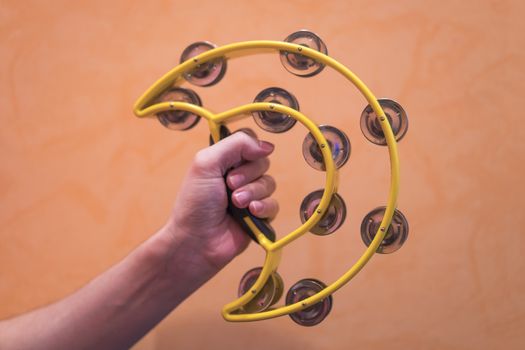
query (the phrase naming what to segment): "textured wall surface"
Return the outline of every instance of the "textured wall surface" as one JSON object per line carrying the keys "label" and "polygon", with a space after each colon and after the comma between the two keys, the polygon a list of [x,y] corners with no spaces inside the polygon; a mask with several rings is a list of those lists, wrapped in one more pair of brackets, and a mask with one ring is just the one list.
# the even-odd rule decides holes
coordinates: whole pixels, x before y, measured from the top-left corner
{"label": "textured wall surface", "polygon": [[[123,257],[165,222],[185,170],[197,150],[206,146],[208,132],[204,122],[184,134],[165,129],[155,120],[138,120],[130,112],[135,99],[159,77],[177,64],[182,49],[194,41],[209,40],[219,45],[239,41],[261,39],[280,40],[297,29],[308,28],[324,38],[330,54],[362,78],[377,96],[394,98],[407,109],[410,119],[409,132],[400,145],[402,183],[399,206],[410,222],[410,236],[405,246],[395,254],[376,257],[353,282],[335,294],[333,312],[316,328],[300,328],[287,317],[249,324],[225,323],[220,316],[221,306],[234,298],[238,282],[244,271],[263,263],[263,253],[255,245],[178,308],[138,345],[136,349],[246,348],[259,349],[466,349],[525,348],[525,256],[525,223],[522,175],[525,148],[521,106],[525,90],[525,30],[522,18],[525,8],[521,1],[234,1],[0,1],[0,319],[52,302],[78,288]],[[342,169],[340,192],[348,205],[348,218],[342,229],[330,237],[306,236],[285,251],[280,271],[287,288],[300,278],[313,277],[330,282],[346,271],[365,249],[359,236],[359,223],[369,210],[385,203],[389,179],[387,150],[366,142],[359,128],[359,116],[366,103],[356,89],[330,69],[311,79],[295,78],[283,69],[276,54],[265,54],[232,60],[225,78],[218,86],[196,89],[209,109],[219,111],[249,102],[261,89],[274,85],[290,90],[299,100],[303,112],[318,123],[329,123],[346,131],[354,147],[349,163]],[[299,225],[298,206],[304,196],[323,185],[323,175],[306,166],[300,152],[305,129],[298,126],[286,134],[274,135],[259,131],[259,135],[276,143],[271,172],[276,177],[282,209],[274,224],[281,236]],[[256,127],[250,118],[236,124]]]}

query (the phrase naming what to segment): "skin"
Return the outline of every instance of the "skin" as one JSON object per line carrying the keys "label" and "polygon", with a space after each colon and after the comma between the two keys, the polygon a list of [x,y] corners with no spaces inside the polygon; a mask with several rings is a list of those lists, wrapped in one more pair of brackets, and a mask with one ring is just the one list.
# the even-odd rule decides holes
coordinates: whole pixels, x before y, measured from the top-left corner
{"label": "skin", "polygon": [[261,218],[273,218],[278,212],[277,202],[270,197],[276,188],[273,178],[265,174],[269,166],[268,156],[273,152],[273,145],[250,136],[245,132],[238,132],[212,146],[198,152],[195,157],[178,195],[171,216],[163,227],[121,261],[97,277],[75,293],[53,304],[8,320],[0,321],[0,349],[127,349],[141,338],[192,293],[212,277],[246,248],[250,241],[248,236],[226,212],[228,200],[225,187],[224,174],[228,173],[226,183],[233,191],[232,198],[235,205],[241,208],[249,208],[251,213]]}

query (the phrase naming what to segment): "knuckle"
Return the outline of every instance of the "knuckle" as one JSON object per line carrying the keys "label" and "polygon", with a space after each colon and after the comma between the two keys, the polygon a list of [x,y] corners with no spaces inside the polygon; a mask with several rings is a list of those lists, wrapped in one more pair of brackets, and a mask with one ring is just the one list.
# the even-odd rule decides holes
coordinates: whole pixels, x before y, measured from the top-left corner
{"label": "knuckle", "polygon": [[267,171],[269,169],[270,165],[270,161],[268,157],[266,157],[261,159],[261,170],[263,173]]}
{"label": "knuckle", "polygon": [[207,169],[210,165],[210,158],[208,154],[207,149],[205,149],[198,151],[194,156],[192,166],[195,170],[200,171]]}
{"label": "knuckle", "polygon": [[232,135],[234,136],[241,142],[246,143],[244,142],[249,142],[252,140],[254,140],[245,132],[237,132]]}
{"label": "knuckle", "polygon": [[257,135],[253,129],[245,127],[238,130],[236,131],[239,132],[244,133],[248,135],[253,138],[257,138]]}
{"label": "knuckle", "polygon": [[264,205],[263,215],[268,218],[272,218],[275,217],[279,209],[277,201],[271,198],[267,198],[261,201]]}
{"label": "knuckle", "polygon": [[265,186],[268,188],[272,189],[272,191],[276,188],[276,184],[275,180],[272,176],[265,174],[262,178],[265,183]]}
{"label": "knuckle", "polygon": [[270,199],[268,205],[268,215],[271,217],[275,217],[279,211],[280,207],[279,208],[279,203],[274,199]]}

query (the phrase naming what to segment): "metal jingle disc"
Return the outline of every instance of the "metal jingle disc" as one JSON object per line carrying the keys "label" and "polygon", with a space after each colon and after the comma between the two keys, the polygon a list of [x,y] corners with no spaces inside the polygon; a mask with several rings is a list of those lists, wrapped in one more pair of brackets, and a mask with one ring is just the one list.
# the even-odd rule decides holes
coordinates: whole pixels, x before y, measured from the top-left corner
{"label": "metal jingle disc", "polygon": [[275,294],[270,305],[274,305],[275,304],[279,301],[282,296],[284,292],[284,282],[282,278],[277,271],[276,271],[272,273],[272,277],[274,281],[275,285]]}
{"label": "metal jingle disc", "polygon": [[[397,209],[395,209],[393,217],[384,239],[377,250],[378,253],[387,254],[397,251],[404,243],[408,236],[409,228],[407,218]],[[380,227],[380,225],[385,213],[386,207],[378,207],[367,214],[363,220],[361,226],[361,237],[366,246],[370,245]]]}
{"label": "metal jingle disc", "polygon": [[[206,62],[199,65],[191,71],[187,72],[183,75],[187,81],[195,85],[205,87],[213,85],[219,82],[224,76],[226,71],[227,65],[225,58],[218,58]],[[204,52],[208,51],[217,47],[217,46],[209,42],[204,41],[194,43],[187,47],[183,52],[180,59],[180,64]]]}
{"label": "metal jingle disc", "polygon": [[[267,131],[275,133],[280,133],[290,130],[295,124],[297,120],[289,115],[276,112],[268,111],[254,111],[252,114],[257,125]],[[262,91],[255,97],[254,102],[265,102],[279,104],[298,110],[299,110],[299,103],[293,94],[281,88],[275,87],[270,87]]]}
{"label": "metal jingle disc", "polygon": [[[273,273],[264,286],[250,302],[243,306],[244,311],[248,313],[257,313],[265,310],[278,301],[280,297],[277,297],[277,293],[282,295],[283,284],[279,285],[279,282]],[[243,276],[239,285],[238,292],[239,297],[243,295],[250,290],[250,289],[254,284],[262,271],[262,267],[258,267],[250,270]]]}
{"label": "metal jingle disc", "polygon": [[[330,312],[333,304],[333,299],[330,294],[328,297],[313,305],[302,310],[289,315],[293,321],[303,326],[313,326],[318,324],[323,321]],[[323,282],[313,279],[303,279],[292,286],[288,292],[286,298],[286,304],[289,305],[299,302],[322,291],[326,286]]]}
{"label": "metal jingle disc", "polygon": [[[338,169],[345,165],[349,158],[351,151],[351,145],[349,140],[345,133],[335,127],[327,125],[323,125],[318,128],[326,139],[331,150],[333,159],[335,164]],[[326,170],[321,150],[319,146],[311,133],[309,133],[304,139],[302,147],[303,157],[310,166],[317,170],[325,171]]]}
{"label": "metal jingle disc", "polygon": [[[396,140],[399,141],[404,137],[408,129],[408,118],[406,113],[402,106],[395,101],[390,99],[377,99],[383,109],[391,127]],[[369,104],[363,111],[361,115],[360,126],[365,137],[371,142],[378,145],[387,145],[386,139],[377,116]]]}
{"label": "metal jingle disc", "polygon": [[[320,236],[328,235],[336,231],[344,223],[346,216],[346,206],[344,201],[340,195],[336,193],[334,193],[327,211],[315,226],[309,231]],[[300,219],[303,224],[314,214],[321,200],[324,190],[318,190],[311,193],[303,199],[300,208]]]}
{"label": "metal jingle disc", "polygon": [[[158,120],[166,127],[173,130],[187,130],[195,126],[201,117],[190,112],[181,110],[170,110],[157,113]],[[185,102],[196,105],[203,106],[200,97],[192,90],[180,88],[172,88],[165,92],[158,98],[156,102]]]}
{"label": "metal jingle disc", "polygon": [[[297,76],[304,77],[311,77],[321,72],[325,66],[324,64],[302,54],[285,51],[281,51],[280,56],[281,62],[287,71]],[[327,53],[327,47],[320,37],[310,31],[304,30],[300,30],[289,35],[284,41],[304,46],[318,51],[326,55]]]}

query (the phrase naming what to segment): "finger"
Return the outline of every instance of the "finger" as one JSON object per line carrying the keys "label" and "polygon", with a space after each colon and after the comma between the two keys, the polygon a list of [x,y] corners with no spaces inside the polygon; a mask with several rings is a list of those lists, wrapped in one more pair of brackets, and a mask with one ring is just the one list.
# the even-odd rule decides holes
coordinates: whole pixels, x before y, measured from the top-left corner
{"label": "finger", "polygon": [[195,157],[193,163],[193,169],[201,175],[206,175],[215,177],[224,175],[231,167],[244,161],[253,161],[267,156],[272,153],[274,146],[270,142],[256,140],[243,132],[239,132],[231,135],[211,146],[198,152]]}
{"label": "finger", "polygon": [[251,182],[257,179],[263,175],[269,168],[270,163],[269,159],[265,157],[252,162],[246,163],[228,172],[227,183],[230,189],[234,190]]}
{"label": "finger", "polygon": [[260,200],[270,196],[276,189],[276,185],[274,180],[271,176],[267,175],[263,175],[258,179],[246,185],[241,187],[234,191],[232,195],[232,199],[235,206],[239,208],[244,208],[248,206],[250,202],[256,200]]}
{"label": "finger", "polygon": [[253,138],[256,139],[258,139],[258,137],[256,133],[253,129],[249,128],[242,128],[235,131],[236,132],[243,132],[247,134]]}
{"label": "finger", "polygon": [[249,211],[254,215],[260,218],[271,219],[275,218],[279,210],[279,206],[277,201],[272,198],[266,198],[261,200],[253,201],[249,204]]}

